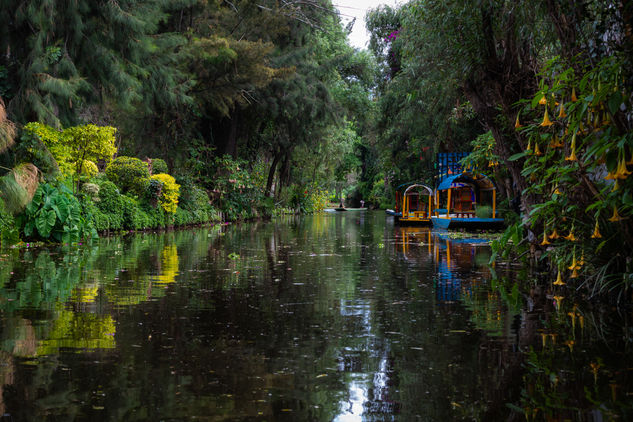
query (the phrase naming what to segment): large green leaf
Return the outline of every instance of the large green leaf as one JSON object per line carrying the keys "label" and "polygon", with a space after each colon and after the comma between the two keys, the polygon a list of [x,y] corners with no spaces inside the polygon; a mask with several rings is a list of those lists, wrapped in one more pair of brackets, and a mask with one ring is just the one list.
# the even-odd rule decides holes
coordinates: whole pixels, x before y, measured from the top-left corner
{"label": "large green leaf", "polygon": [[63,196],[57,196],[54,201],[53,209],[55,209],[57,216],[62,223],[66,222],[69,216],[69,202],[67,198]]}
{"label": "large green leaf", "polygon": [[36,226],[39,234],[44,238],[48,238],[54,226],[57,219],[56,214],[54,210],[50,209],[51,210],[40,212],[38,216],[35,221]]}

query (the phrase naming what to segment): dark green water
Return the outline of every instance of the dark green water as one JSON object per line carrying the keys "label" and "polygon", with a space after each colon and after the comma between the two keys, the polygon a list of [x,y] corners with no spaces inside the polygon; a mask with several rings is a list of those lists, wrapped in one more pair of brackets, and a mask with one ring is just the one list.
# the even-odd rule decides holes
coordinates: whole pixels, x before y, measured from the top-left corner
{"label": "dark green water", "polygon": [[[508,402],[534,413],[535,421],[549,414],[579,415],[584,421],[610,414],[602,401],[610,402],[614,382],[618,385],[613,407],[622,415],[630,408],[627,342],[598,340],[595,349],[607,344],[621,349],[587,356],[594,342],[587,328],[573,327],[579,369],[566,369],[554,383],[551,377],[553,365],[570,364],[569,318],[551,305],[551,292],[518,293],[509,288],[492,289],[491,272],[486,266],[491,251],[485,244],[446,239],[426,228],[397,228],[381,213],[350,212],[172,232],[103,239],[88,247],[5,251],[0,257],[0,352],[1,420],[24,421],[158,421],[195,420],[338,421],[525,420],[524,414],[509,409]],[[550,405],[560,386],[580,380],[596,391],[591,404],[581,389],[576,398],[564,387],[563,406],[575,402],[577,408],[558,410]],[[542,362],[548,355],[553,361],[530,373],[532,360]],[[498,269],[509,282],[516,273],[516,269]],[[601,375],[615,358],[620,359],[609,374]],[[558,333],[542,343],[541,333]],[[591,361],[601,365],[595,377]],[[539,352],[526,363],[530,349]]]}

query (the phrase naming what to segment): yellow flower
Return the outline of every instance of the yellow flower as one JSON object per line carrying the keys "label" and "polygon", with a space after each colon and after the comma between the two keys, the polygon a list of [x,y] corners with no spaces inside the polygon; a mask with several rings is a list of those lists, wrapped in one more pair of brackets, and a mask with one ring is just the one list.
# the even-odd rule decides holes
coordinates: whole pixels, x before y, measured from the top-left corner
{"label": "yellow flower", "polygon": [[565,282],[562,281],[562,278],[560,269],[559,268],[557,278],[555,282],[552,284],[557,285],[565,285]]}
{"label": "yellow flower", "polygon": [[575,132],[572,138],[571,148],[571,152],[570,156],[565,158],[566,161],[577,161],[576,150],[576,138],[577,134]]}
{"label": "yellow flower", "polygon": [[574,253],[571,266],[568,267],[568,269],[573,270],[577,268],[577,263],[575,255],[575,253]]}
{"label": "yellow flower", "polygon": [[576,102],[577,101],[576,90],[575,92],[575,88],[576,87],[572,88],[571,100],[572,102]]}
{"label": "yellow flower", "polygon": [[567,236],[564,237],[565,240],[572,241],[577,241],[577,239],[574,235],[573,232],[573,228],[572,228]]}
{"label": "yellow flower", "polygon": [[553,194],[558,194],[558,195],[562,194],[558,187],[554,190]]}
{"label": "yellow flower", "polygon": [[572,324],[572,330],[575,330],[576,314],[573,310],[572,312],[568,312],[568,316],[571,318]]}
{"label": "yellow flower", "polygon": [[553,123],[549,118],[547,108],[546,108],[542,123],[541,122],[540,126],[547,127],[552,125]]}
{"label": "yellow flower", "polygon": [[544,231],[543,236],[543,241],[539,244],[542,246],[550,245],[551,243],[548,241],[546,233]]}
{"label": "yellow flower", "polygon": [[562,104],[560,108],[558,116],[559,118],[563,118],[567,116],[564,108],[564,104]]}
{"label": "yellow flower", "polygon": [[538,143],[535,142],[535,147],[534,154],[537,156],[541,156],[542,154],[542,152],[540,151]]}
{"label": "yellow flower", "polygon": [[613,187],[611,191],[612,192],[614,192],[618,190],[619,188],[619,179],[615,179],[615,184],[614,182]]}
{"label": "yellow flower", "polygon": [[518,113],[516,118],[515,125],[515,129],[518,129],[522,127],[522,125],[520,123],[519,119],[519,115]]}
{"label": "yellow flower", "polygon": [[609,217],[609,221],[614,222],[616,222],[622,220],[622,217],[618,214],[617,207],[614,206],[614,210],[613,215],[610,219]]}
{"label": "yellow flower", "polygon": [[547,101],[544,94],[539,101],[540,106],[541,105],[546,105],[547,103]]}
{"label": "yellow flower", "polygon": [[531,152],[531,140],[529,140],[528,143],[526,150],[526,152]]}
{"label": "yellow flower", "polygon": [[550,142],[549,147],[554,149],[563,147],[564,146],[559,137],[557,136],[559,135],[554,135],[551,141]]}
{"label": "yellow flower", "polygon": [[564,296],[555,295],[557,296],[553,296],[554,302],[557,309],[560,310],[561,305],[564,298]]}
{"label": "yellow flower", "polygon": [[619,163],[616,173],[617,174],[617,178],[621,179],[625,179],[632,173],[627,169],[625,160],[623,156]]}
{"label": "yellow flower", "polygon": [[567,340],[565,343],[565,345],[567,345],[571,353],[572,351],[573,353],[573,347],[575,343],[573,340]]}
{"label": "yellow flower", "polygon": [[598,371],[601,365],[600,364],[596,362],[597,363],[591,362],[593,363],[590,363],[591,370],[594,376],[594,382],[597,382],[597,377]]}
{"label": "yellow flower", "polygon": [[549,236],[550,239],[558,239],[560,236],[557,232],[555,228],[554,230]]}
{"label": "yellow flower", "polygon": [[599,230],[599,223],[597,219],[596,221],[593,233],[591,237],[592,238],[602,238],[602,236]]}
{"label": "yellow flower", "polygon": [[577,278],[578,276],[578,272],[576,268],[574,268],[574,271],[573,269],[571,276],[570,274],[570,278]]}
{"label": "yellow flower", "polygon": [[542,339],[542,345],[544,349],[546,347],[548,334],[546,333],[541,333]]}

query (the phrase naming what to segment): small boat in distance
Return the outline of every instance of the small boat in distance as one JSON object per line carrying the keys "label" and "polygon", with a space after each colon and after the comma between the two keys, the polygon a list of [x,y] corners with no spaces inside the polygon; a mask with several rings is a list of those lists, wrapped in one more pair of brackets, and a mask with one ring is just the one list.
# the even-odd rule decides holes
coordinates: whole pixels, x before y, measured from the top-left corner
{"label": "small boat in distance", "polygon": [[449,229],[457,228],[476,229],[503,229],[505,220],[496,217],[496,188],[493,182],[485,175],[472,172],[463,172],[459,174],[449,176],[443,179],[437,188],[435,194],[436,204],[445,203],[447,208],[436,208],[431,219],[434,227]]}

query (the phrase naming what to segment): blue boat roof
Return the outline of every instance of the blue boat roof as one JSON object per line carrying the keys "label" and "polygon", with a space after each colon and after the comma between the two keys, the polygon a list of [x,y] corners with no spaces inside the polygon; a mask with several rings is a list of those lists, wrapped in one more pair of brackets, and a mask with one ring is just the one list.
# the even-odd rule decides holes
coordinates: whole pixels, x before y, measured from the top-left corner
{"label": "blue boat roof", "polygon": [[452,183],[461,182],[471,183],[478,186],[483,189],[496,189],[493,183],[486,175],[480,174],[476,174],[468,172],[465,172],[460,174],[449,176],[442,180],[437,189],[438,190],[446,190],[452,187]]}

